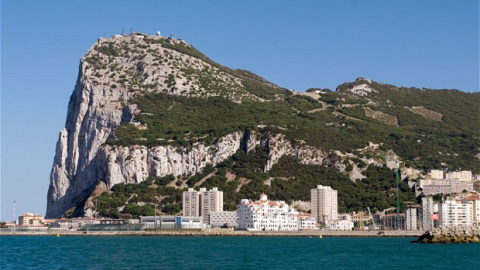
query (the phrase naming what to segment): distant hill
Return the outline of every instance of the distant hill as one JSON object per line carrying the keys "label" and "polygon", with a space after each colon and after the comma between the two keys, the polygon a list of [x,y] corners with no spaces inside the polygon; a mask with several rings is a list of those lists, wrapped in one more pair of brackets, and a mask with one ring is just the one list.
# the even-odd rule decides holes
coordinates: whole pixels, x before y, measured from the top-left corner
{"label": "distant hill", "polygon": [[137,33],[98,40],[82,60],[78,81],[69,104],[66,126],[61,132],[53,167],[48,198],[47,216],[74,215],[93,215],[134,217],[153,213],[154,209],[171,214],[181,211],[181,191],[188,187],[217,187],[224,192],[226,209],[235,209],[241,198],[257,198],[263,191],[271,198],[289,201],[309,200],[309,190],[318,184],[329,185],[339,191],[339,209],[343,211],[370,208],[382,210],[395,205],[395,160],[401,161],[401,201],[415,200],[414,181],[426,171],[435,168],[480,170],[480,93],[466,93],[456,90],[437,90],[397,87],[363,78],[339,86],[335,92],[315,87],[304,93],[286,90],[248,71],[230,69],[212,61],[185,41]]}

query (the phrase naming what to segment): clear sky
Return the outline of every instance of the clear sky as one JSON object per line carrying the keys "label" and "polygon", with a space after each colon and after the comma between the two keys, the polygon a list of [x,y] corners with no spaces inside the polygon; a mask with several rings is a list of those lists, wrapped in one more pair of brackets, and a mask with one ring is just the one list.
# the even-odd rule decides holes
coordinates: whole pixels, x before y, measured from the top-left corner
{"label": "clear sky", "polygon": [[341,83],[363,77],[400,86],[458,89],[469,92],[479,91],[479,0],[412,0],[390,1],[381,0],[243,1],[112,1],[75,1],[1,0],[1,220],[13,220],[13,200],[17,205],[17,216],[25,212],[45,213],[49,177],[59,131],[64,127],[68,101],[75,85],[80,59],[98,38],[122,33],[122,29],[152,34],[159,30],[163,34],[185,39],[215,61],[232,68],[247,69],[283,87],[300,91],[315,87],[335,89]]}

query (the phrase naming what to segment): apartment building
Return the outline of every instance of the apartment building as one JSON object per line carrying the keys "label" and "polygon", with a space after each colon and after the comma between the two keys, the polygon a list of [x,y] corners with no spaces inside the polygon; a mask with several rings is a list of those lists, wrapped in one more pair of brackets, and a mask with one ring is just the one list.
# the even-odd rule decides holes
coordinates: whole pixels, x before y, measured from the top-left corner
{"label": "apartment building", "polygon": [[26,213],[18,217],[19,223],[19,225],[43,225],[44,221],[44,217],[42,215],[38,214],[28,213]]}
{"label": "apartment building", "polygon": [[471,210],[472,224],[475,226],[480,227],[480,195],[478,194],[474,194],[476,195],[471,195],[462,199],[462,203],[465,204],[470,204],[471,206]]}
{"label": "apartment building", "polygon": [[247,199],[242,199],[239,207],[237,211],[238,215],[238,229],[274,231],[289,231],[298,230],[298,217],[297,219],[298,212],[283,201],[269,201],[266,194],[261,194],[260,200],[254,201]]}
{"label": "apartment building", "polygon": [[198,191],[192,188],[190,188],[186,191],[183,192],[183,216],[196,217],[201,217],[204,224],[209,224],[210,215],[208,213],[213,212],[223,211],[223,191],[219,191],[215,186],[212,190],[207,191],[206,188],[201,188]]}
{"label": "apartment building", "polygon": [[449,226],[468,225],[472,225],[472,205],[468,203],[464,203],[460,201],[452,200],[447,200],[439,205],[439,226]]}
{"label": "apartment building", "polygon": [[234,228],[238,227],[238,221],[237,212],[235,211],[211,211],[209,215],[209,224],[213,227],[221,227],[226,226],[230,228]]}
{"label": "apartment building", "polygon": [[311,208],[312,216],[319,222],[328,223],[328,221],[332,221],[337,219],[338,215],[338,198],[337,191],[328,186],[318,185],[316,189],[311,189]]}

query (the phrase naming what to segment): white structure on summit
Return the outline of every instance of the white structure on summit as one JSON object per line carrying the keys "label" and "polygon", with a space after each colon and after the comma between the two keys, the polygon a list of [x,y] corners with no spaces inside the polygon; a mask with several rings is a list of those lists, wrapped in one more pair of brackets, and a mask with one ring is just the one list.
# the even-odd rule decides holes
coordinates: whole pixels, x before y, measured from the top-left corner
{"label": "white structure on summit", "polygon": [[337,191],[328,186],[318,185],[316,189],[311,189],[311,209],[313,217],[319,222],[322,222],[326,224],[333,220],[337,220],[338,214],[338,198]]}
{"label": "white structure on summit", "polygon": [[260,200],[254,202],[248,199],[242,199],[239,207],[237,211],[238,215],[238,229],[274,231],[291,231],[298,230],[298,220],[297,218],[298,212],[283,201],[269,201],[266,194],[261,194]]}

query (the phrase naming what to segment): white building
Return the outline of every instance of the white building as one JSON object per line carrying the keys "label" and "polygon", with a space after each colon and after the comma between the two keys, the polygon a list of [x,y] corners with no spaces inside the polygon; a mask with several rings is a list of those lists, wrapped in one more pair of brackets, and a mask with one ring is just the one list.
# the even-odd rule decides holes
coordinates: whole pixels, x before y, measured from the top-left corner
{"label": "white building", "polygon": [[235,228],[238,227],[238,221],[237,212],[235,211],[211,211],[209,219],[210,223],[209,224],[213,227],[221,227],[226,226],[231,228]]}
{"label": "white building", "polygon": [[431,170],[429,174],[430,178],[435,179],[444,179],[444,174],[443,170]]}
{"label": "white building", "polygon": [[194,217],[172,216],[140,216],[139,223],[146,224],[150,225],[150,229],[154,228],[159,229],[202,229],[205,227],[200,217]]}
{"label": "white building", "polygon": [[457,171],[453,172],[449,172],[447,175],[447,178],[450,178],[455,180],[465,182],[463,181],[471,182],[472,180],[472,172],[470,171]]}
{"label": "white building", "polygon": [[422,190],[425,195],[431,195],[441,193],[445,194],[452,193],[460,193],[466,190],[470,192],[474,190],[474,183],[470,181],[460,181],[459,178],[437,179],[433,179],[429,178],[427,179],[420,179],[419,186]]}
{"label": "white building", "polygon": [[442,226],[449,226],[468,225],[472,225],[472,212],[471,207],[473,206],[468,203],[463,203],[459,201],[451,200],[446,200],[439,206],[440,224]]}
{"label": "white building", "polygon": [[472,223],[474,226],[480,227],[480,195],[472,195],[462,199],[462,203],[471,205],[471,209]]}
{"label": "white building", "polygon": [[298,223],[297,218],[298,212],[288,205],[283,201],[269,201],[266,194],[261,194],[260,200],[254,202],[247,199],[242,199],[239,207],[237,211],[238,215],[238,229],[256,230],[277,231],[289,231],[298,230]]}
{"label": "white building", "polygon": [[407,205],[407,207],[405,213],[405,230],[417,230],[417,209],[418,207],[411,205]]}
{"label": "white building", "polygon": [[345,231],[351,231],[354,227],[354,223],[353,223],[351,215],[348,214],[338,215],[338,219],[330,221],[327,228],[330,230]]}
{"label": "white building", "polygon": [[210,212],[216,212],[223,211],[223,191],[219,191],[217,187],[212,188],[212,190],[208,191],[204,190],[201,196],[201,215],[203,218],[203,222],[206,224],[210,224]]}
{"label": "white building", "polygon": [[422,201],[421,205],[422,229],[426,231],[430,230],[430,229],[434,228],[434,222],[431,218],[435,211],[434,209],[433,198],[431,197],[425,197],[421,198],[421,202]]}
{"label": "white building", "polygon": [[460,177],[460,181],[469,181],[469,182],[473,181],[472,172],[470,171],[461,171]]}
{"label": "white building", "polygon": [[319,228],[315,219],[312,215],[303,213],[302,213],[297,216],[298,222],[298,230],[315,230]]}
{"label": "white building", "polygon": [[194,188],[189,188],[188,191],[184,191],[183,194],[183,203],[182,208],[183,212],[183,216],[199,217],[201,216],[200,207],[200,198],[201,194],[203,191],[202,190],[198,191],[193,189]]}
{"label": "white building", "polygon": [[50,224],[49,222],[50,227],[54,228],[69,229],[79,229],[83,227],[84,225],[89,224],[100,224],[100,220],[90,217],[85,217],[81,218],[62,219],[58,219],[50,220]]}
{"label": "white building", "polygon": [[336,220],[338,215],[338,206],[337,191],[332,189],[331,187],[326,186],[318,185],[316,189],[311,189],[311,209],[313,217],[319,222],[326,222]]}
{"label": "white building", "polygon": [[202,188],[198,191],[191,188],[183,192],[183,216],[187,217],[202,217],[202,221],[206,224],[209,224],[209,213],[216,211],[223,211],[223,192],[218,190],[215,186],[212,190],[208,191],[204,188]]}
{"label": "white building", "polygon": [[18,217],[19,221],[19,225],[43,225],[44,221],[44,217],[42,215],[38,214],[28,213],[26,213]]}

